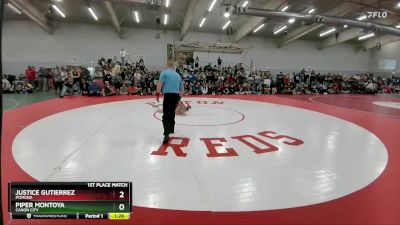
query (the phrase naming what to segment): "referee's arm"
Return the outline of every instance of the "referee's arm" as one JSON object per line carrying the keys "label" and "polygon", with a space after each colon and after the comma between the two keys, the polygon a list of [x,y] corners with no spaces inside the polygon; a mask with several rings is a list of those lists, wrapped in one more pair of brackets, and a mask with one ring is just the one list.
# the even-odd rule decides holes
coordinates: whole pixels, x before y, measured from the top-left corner
{"label": "referee's arm", "polygon": [[163,84],[165,80],[165,74],[162,72],[161,72],[158,83],[157,82],[156,98],[157,102],[159,102],[159,98],[163,88]]}
{"label": "referee's arm", "polygon": [[184,93],[183,81],[182,83],[181,81],[180,90],[180,94],[179,92],[181,99],[183,97]]}
{"label": "referee's arm", "polygon": [[156,101],[159,102],[159,98],[162,90],[163,84],[163,83],[160,79],[157,84],[156,97]]}
{"label": "referee's arm", "polygon": [[163,85],[163,83],[160,79],[157,84],[157,91],[156,89],[157,93],[161,93]]}

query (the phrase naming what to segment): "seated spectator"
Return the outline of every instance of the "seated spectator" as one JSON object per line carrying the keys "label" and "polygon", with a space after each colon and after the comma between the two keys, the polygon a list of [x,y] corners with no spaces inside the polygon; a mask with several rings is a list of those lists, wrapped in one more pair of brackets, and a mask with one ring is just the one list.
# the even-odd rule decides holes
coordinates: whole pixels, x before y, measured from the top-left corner
{"label": "seated spectator", "polygon": [[366,92],[364,93],[371,94],[375,94],[377,92],[376,88],[376,84],[375,84],[370,80],[369,80],[364,84],[365,88],[364,91]]}
{"label": "seated spectator", "polygon": [[137,86],[132,85],[130,87],[129,85],[128,91],[128,95],[137,95],[139,93],[140,89],[140,88],[135,87]]}
{"label": "seated spectator", "polygon": [[263,85],[260,83],[258,83],[252,90],[252,94],[262,94],[263,92]]}
{"label": "seated spectator", "polygon": [[150,82],[149,87],[150,91],[149,91],[153,96],[156,92],[156,84],[155,86],[153,82]]}
{"label": "seated spectator", "polygon": [[244,84],[239,86],[239,90],[236,92],[235,93],[235,94],[242,95],[246,95],[251,94],[250,85],[251,84],[246,83]]}
{"label": "seated spectator", "polygon": [[332,93],[335,94],[339,93],[339,84],[336,82],[334,82],[332,88]]}
{"label": "seated spectator", "polygon": [[293,96],[294,95],[298,95],[303,94],[304,88],[303,83],[298,82],[295,87],[292,91]]}
{"label": "seated spectator", "polygon": [[64,82],[63,84],[63,88],[60,95],[60,98],[64,98],[65,95],[68,94],[66,95],[71,95],[73,94],[74,78],[69,74],[67,78]]}
{"label": "seated spectator", "polygon": [[227,83],[223,84],[221,84],[220,93],[223,94],[227,95],[231,94],[229,92],[229,84]]}
{"label": "seated spectator", "polygon": [[184,82],[188,80],[189,73],[188,73],[186,69],[185,68],[182,74],[182,79]]}
{"label": "seated spectator", "polygon": [[208,84],[204,83],[202,83],[200,89],[201,89],[201,93],[204,95],[208,93]]}
{"label": "seated spectator", "polygon": [[210,94],[215,95],[217,92],[217,86],[215,82],[213,82],[209,84],[208,87],[208,94]]}
{"label": "seated spectator", "polygon": [[185,81],[184,86],[184,93],[187,95],[191,94],[191,86],[189,82],[190,81]]}
{"label": "seated spectator", "polygon": [[231,74],[229,75],[228,76],[226,80],[227,83],[233,83],[234,81],[234,79],[232,75]]}
{"label": "seated spectator", "polygon": [[325,84],[324,83],[320,83],[317,88],[318,92],[318,93],[322,94],[327,93],[327,88]]}
{"label": "seated spectator", "polygon": [[13,88],[15,93],[21,93],[24,85],[24,82],[19,81],[15,81],[13,86],[15,87]]}
{"label": "seated spectator", "polygon": [[89,85],[86,81],[85,79],[82,79],[81,83],[81,87],[79,88],[81,88],[81,92],[83,96],[87,96],[89,93]]}
{"label": "seated spectator", "polygon": [[141,93],[139,94],[144,95],[148,95],[152,92],[149,90],[149,88],[146,83],[144,83],[142,84]]}
{"label": "seated spectator", "polygon": [[387,85],[383,87],[383,93],[394,93],[394,89],[392,85],[390,84],[391,85]]}
{"label": "seated spectator", "polygon": [[195,74],[192,69],[191,69],[189,74],[187,78],[187,80],[191,83],[195,83],[195,82],[197,78]]}
{"label": "seated spectator", "polygon": [[118,90],[120,90],[120,87],[121,89],[123,83],[121,77],[119,75],[115,75],[117,76],[114,78],[113,86]]}
{"label": "seated spectator", "polygon": [[266,94],[271,94],[271,88],[269,86],[265,85],[264,84],[264,88],[263,93]]}
{"label": "seated spectator", "polygon": [[135,74],[134,75],[133,83],[135,87],[139,87],[140,85],[140,81],[141,83],[142,76],[139,70],[136,70]]}
{"label": "seated spectator", "polygon": [[107,71],[104,71],[103,80],[104,84],[106,81],[110,83],[112,82],[112,77],[109,70],[105,70]]}
{"label": "seated spectator", "polygon": [[214,79],[214,74],[210,72],[206,72],[205,74],[207,83],[209,83],[213,81]]}
{"label": "seated spectator", "polygon": [[201,94],[201,87],[199,82],[195,82],[197,83],[193,85],[192,88],[192,93],[193,95],[197,95]]}
{"label": "seated spectator", "polygon": [[10,82],[7,80],[6,76],[3,76],[2,81],[2,90],[6,92],[12,91],[11,90],[12,86]]}
{"label": "seated spectator", "polygon": [[111,96],[116,95],[118,94],[115,88],[111,85],[109,81],[105,81],[105,83],[104,87],[102,91],[102,95],[105,96]]}
{"label": "seated spectator", "polygon": [[287,84],[286,87],[287,91],[285,92],[288,94],[294,94],[296,86],[297,85],[293,82],[289,82],[288,86]]}
{"label": "seated spectator", "polygon": [[200,75],[198,76],[198,80],[201,84],[202,83],[206,81],[206,77],[204,73],[200,73]]}
{"label": "seated spectator", "polygon": [[[220,74],[218,77],[217,81],[222,82],[224,82],[225,78],[223,74]],[[214,80],[215,82],[215,79]]]}
{"label": "seated spectator", "polygon": [[98,84],[101,90],[104,88],[104,80],[102,79],[96,79],[94,82]]}
{"label": "seated spectator", "polygon": [[128,95],[128,87],[126,83],[123,83],[121,88],[120,89],[120,95]]}
{"label": "seated spectator", "polygon": [[271,85],[271,94],[276,94],[277,92],[277,87],[274,85],[275,86]]}
{"label": "seated spectator", "polygon": [[91,96],[101,96],[101,90],[102,90],[100,86],[97,82],[91,81],[89,81],[89,85],[88,89],[89,91],[88,95]]}
{"label": "seated spectator", "polygon": [[238,86],[237,88],[236,84],[231,84],[228,88],[229,92],[227,93],[231,95],[234,94],[238,91]]}
{"label": "seated spectator", "polygon": [[33,93],[34,88],[32,84],[30,83],[24,83],[23,87],[22,88],[22,93]]}
{"label": "seated spectator", "polygon": [[247,76],[249,77],[245,77],[245,82],[252,85],[255,83],[255,76],[251,75]]}

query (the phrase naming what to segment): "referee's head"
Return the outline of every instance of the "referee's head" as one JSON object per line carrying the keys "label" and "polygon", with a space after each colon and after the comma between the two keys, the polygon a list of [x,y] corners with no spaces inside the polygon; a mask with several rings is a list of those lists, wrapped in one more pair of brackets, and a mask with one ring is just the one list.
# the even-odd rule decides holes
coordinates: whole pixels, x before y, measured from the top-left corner
{"label": "referee's head", "polygon": [[175,64],[173,60],[168,60],[166,66],[168,69],[174,69],[175,68]]}

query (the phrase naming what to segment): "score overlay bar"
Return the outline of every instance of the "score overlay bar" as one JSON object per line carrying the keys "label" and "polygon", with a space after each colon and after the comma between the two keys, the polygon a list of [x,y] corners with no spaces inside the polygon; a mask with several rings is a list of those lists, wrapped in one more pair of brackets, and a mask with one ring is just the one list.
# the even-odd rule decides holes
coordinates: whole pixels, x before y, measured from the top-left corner
{"label": "score overlay bar", "polygon": [[132,200],[132,182],[11,182],[9,185],[9,204],[8,209],[12,219],[114,219],[125,220],[131,218]]}

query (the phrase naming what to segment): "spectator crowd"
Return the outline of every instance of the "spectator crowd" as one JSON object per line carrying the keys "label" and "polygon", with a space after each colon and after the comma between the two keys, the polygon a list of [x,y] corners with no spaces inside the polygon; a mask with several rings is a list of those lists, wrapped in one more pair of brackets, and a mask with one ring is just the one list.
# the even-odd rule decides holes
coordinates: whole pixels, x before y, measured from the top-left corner
{"label": "spectator crowd", "polygon": [[[203,67],[199,65],[199,58],[186,61],[185,65],[178,65],[177,70],[184,81],[184,90],[186,95],[207,95],[280,94],[314,94],[365,93],[369,94],[380,93],[400,93],[400,76],[393,75],[385,78],[376,77],[371,74],[363,74],[343,75],[339,73],[330,73],[322,74],[308,69],[304,69],[296,73],[278,73],[274,75],[267,71],[246,72],[240,64],[236,65],[223,67],[221,58],[219,57],[216,65],[209,64]],[[159,77],[161,71],[152,71],[147,69],[142,58],[135,62],[129,62],[126,58],[127,53],[122,51],[120,62],[116,56],[112,59],[99,58],[94,74],[90,74],[87,68],[80,66],[70,66],[50,68],[28,66],[25,72],[25,76],[20,77],[3,75],[3,90],[18,93],[32,93],[36,91],[45,91],[54,90],[60,97],[77,94],[92,96],[135,95],[154,95]]]}

